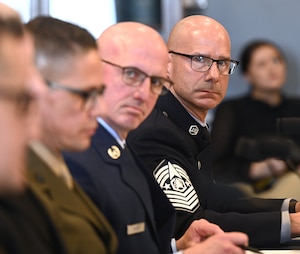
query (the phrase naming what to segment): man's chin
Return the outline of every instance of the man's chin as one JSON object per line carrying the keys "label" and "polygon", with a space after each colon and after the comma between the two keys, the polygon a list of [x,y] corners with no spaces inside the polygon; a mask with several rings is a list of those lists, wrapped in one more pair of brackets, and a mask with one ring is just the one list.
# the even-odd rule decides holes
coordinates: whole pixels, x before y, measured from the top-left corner
{"label": "man's chin", "polygon": [[220,102],[215,100],[209,99],[204,99],[206,100],[202,100],[198,105],[199,108],[202,108],[208,110],[215,108]]}
{"label": "man's chin", "polygon": [[80,145],[82,146],[78,147],[78,151],[77,149],[78,152],[87,150],[90,146],[92,144],[90,143],[92,142],[88,141],[85,143]]}
{"label": "man's chin", "polygon": [[127,126],[127,135],[132,131],[139,127],[139,126],[141,123],[140,121],[139,123],[133,124],[129,126]]}
{"label": "man's chin", "polygon": [[64,149],[64,151],[73,152],[80,152],[85,150],[89,148],[91,144],[91,142],[90,138],[87,138],[87,140],[82,140],[79,144],[79,142],[75,145],[73,145],[73,146],[66,149]]}

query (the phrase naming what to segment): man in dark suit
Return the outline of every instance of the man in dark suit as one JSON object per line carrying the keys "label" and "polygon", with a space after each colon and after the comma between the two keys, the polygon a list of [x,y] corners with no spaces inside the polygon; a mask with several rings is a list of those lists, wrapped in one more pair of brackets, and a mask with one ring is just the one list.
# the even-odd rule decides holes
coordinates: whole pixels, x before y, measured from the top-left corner
{"label": "man in dark suit", "polygon": [[[135,161],[130,150],[126,146],[126,139],[129,131],[137,127],[150,113],[159,95],[163,95],[171,85],[171,81],[166,78],[166,70],[168,58],[167,48],[161,36],[153,29],[145,25],[134,22],[122,22],[107,28],[98,39],[98,44],[104,68],[104,82],[107,87],[104,97],[106,103],[107,111],[102,117],[98,119],[99,125],[89,150],[79,153],[65,153],[65,159],[74,177],[81,185],[98,207],[104,212],[118,236],[119,242],[118,253],[169,253],[170,251],[174,219],[174,209],[155,181],[153,177],[142,165],[139,161]],[[173,240],[173,247],[182,250],[190,246],[186,253],[198,253],[209,248],[214,253],[222,253],[227,246],[229,251],[243,253],[241,249],[235,245],[247,243],[247,236],[239,233],[225,234],[217,226],[202,220],[194,223],[187,232],[176,244]],[[196,244],[212,234],[217,234],[204,244]]]}
{"label": "man in dark suit", "polygon": [[96,130],[97,124],[96,118],[99,114],[101,103],[100,97],[103,93],[104,89],[101,71],[101,64],[98,53],[96,41],[88,31],[80,27],[61,20],[49,17],[38,17],[28,22],[27,27],[33,34],[36,47],[36,63],[50,90],[39,100],[40,111],[42,119],[41,125],[42,133],[40,140],[30,144],[28,168],[28,177],[30,189],[43,204],[50,215],[61,235],[68,253],[90,253],[115,253],[117,242],[115,234],[104,216],[77,184],[73,179],[62,157],[62,150],[80,151],[87,148],[90,144],[90,139]]}
{"label": "man in dark suit", "polygon": [[46,211],[41,203],[26,186],[25,168],[26,148],[30,139],[38,137],[37,127],[33,127],[39,118],[36,114],[36,107],[35,98],[37,90],[43,91],[46,85],[41,81],[40,77],[34,65],[34,47],[32,39],[25,29],[20,18],[19,14],[9,7],[0,3],[0,114],[1,119],[0,130],[0,154],[1,158],[0,163],[0,253],[13,254],[46,253],[45,254],[57,253],[62,254],[66,253],[59,234]]}
{"label": "man in dark suit", "polygon": [[193,15],[183,19],[177,23],[171,32],[168,42],[169,55],[168,74],[174,83],[169,94],[159,99],[151,115],[134,131],[128,136],[128,144],[134,151],[139,159],[145,163],[176,209],[177,217],[175,236],[180,237],[191,222],[200,218],[204,218],[218,225],[225,231],[239,230],[248,234],[251,245],[262,247],[277,247],[290,240],[291,236],[300,235],[300,213],[293,213],[300,210],[299,204],[290,199],[266,200],[241,198],[244,196],[227,187],[214,184],[211,166],[211,145],[206,122],[206,117],[208,110],[215,107],[225,96],[229,79],[238,63],[230,57],[230,38],[225,28],[219,23],[211,18],[199,15]]}

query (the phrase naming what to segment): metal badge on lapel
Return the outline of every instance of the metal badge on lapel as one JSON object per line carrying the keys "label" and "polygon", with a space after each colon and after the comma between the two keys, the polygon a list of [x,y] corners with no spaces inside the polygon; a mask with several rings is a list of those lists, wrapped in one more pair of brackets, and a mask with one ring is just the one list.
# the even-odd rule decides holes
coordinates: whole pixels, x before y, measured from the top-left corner
{"label": "metal badge on lapel", "polygon": [[196,125],[191,125],[189,129],[190,136],[191,135],[193,135],[194,136],[198,134],[199,130],[198,126]]}
{"label": "metal badge on lapel", "polygon": [[120,149],[116,146],[114,145],[110,147],[107,151],[108,155],[113,159],[118,159],[120,157],[121,153]]}

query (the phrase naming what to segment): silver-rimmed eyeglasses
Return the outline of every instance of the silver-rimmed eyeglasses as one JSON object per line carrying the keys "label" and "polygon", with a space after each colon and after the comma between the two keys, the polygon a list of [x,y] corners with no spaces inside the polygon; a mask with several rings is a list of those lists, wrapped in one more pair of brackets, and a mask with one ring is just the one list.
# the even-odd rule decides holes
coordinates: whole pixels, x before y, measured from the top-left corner
{"label": "silver-rimmed eyeglasses", "polygon": [[182,56],[185,57],[190,58],[191,62],[191,67],[194,71],[201,72],[206,72],[210,69],[214,62],[218,63],[217,64],[217,67],[220,73],[221,74],[225,75],[229,75],[233,74],[235,70],[239,63],[238,61],[230,59],[224,59],[216,60],[209,57],[204,56],[200,55],[192,55],[181,53],[174,51],[169,51],[169,53]]}
{"label": "silver-rimmed eyeglasses", "polygon": [[103,94],[105,90],[105,85],[101,85],[99,88],[95,88],[88,90],[82,90],[65,86],[57,83],[55,82],[49,81],[47,80],[46,82],[50,88],[55,89],[61,89],[63,90],[79,96],[82,99],[83,103],[83,109],[88,111],[89,110],[94,107],[97,101],[98,97],[99,96],[103,95]]}
{"label": "silver-rimmed eyeglasses", "polygon": [[133,66],[123,67],[106,60],[102,59],[101,59],[103,62],[113,66],[117,67],[122,70],[122,78],[124,83],[130,86],[136,87],[140,86],[147,77],[149,77],[151,82],[151,92],[157,95],[165,95],[169,90],[173,83],[172,81],[166,78],[157,76],[151,76],[147,74],[143,71]]}

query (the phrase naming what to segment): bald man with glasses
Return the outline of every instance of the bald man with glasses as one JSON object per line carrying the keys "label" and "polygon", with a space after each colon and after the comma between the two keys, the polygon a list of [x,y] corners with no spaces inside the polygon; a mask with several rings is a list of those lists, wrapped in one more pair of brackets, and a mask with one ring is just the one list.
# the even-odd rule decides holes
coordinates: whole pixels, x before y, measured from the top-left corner
{"label": "bald man with glasses", "polygon": [[171,31],[168,41],[169,60],[168,65],[168,76],[174,83],[168,94],[158,99],[155,108],[147,119],[135,130],[129,134],[127,141],[138,159],[145,163],[148,169],[155,177],[160,186],[175,208],[177,217],[174,235],[176,239],[182,236],[188,226],[194,221],[203,218],[218,225],[225,231],[240,231],[248,234],[250,244],[256,247],[273,248],[289,242],[293,236],[299,236],[300,203],[290,199],[248,199],[236,189],[216,184],[213,177],[212,160],[213,149],[210,140],[206,118],[208,111],[216,107],[224,99],[228,86],[229,78],[233,73],[239,62],[231,59],[231,44],[230,37],[224,26],[212,18],[200,15],[191,15],[180,20]]}

